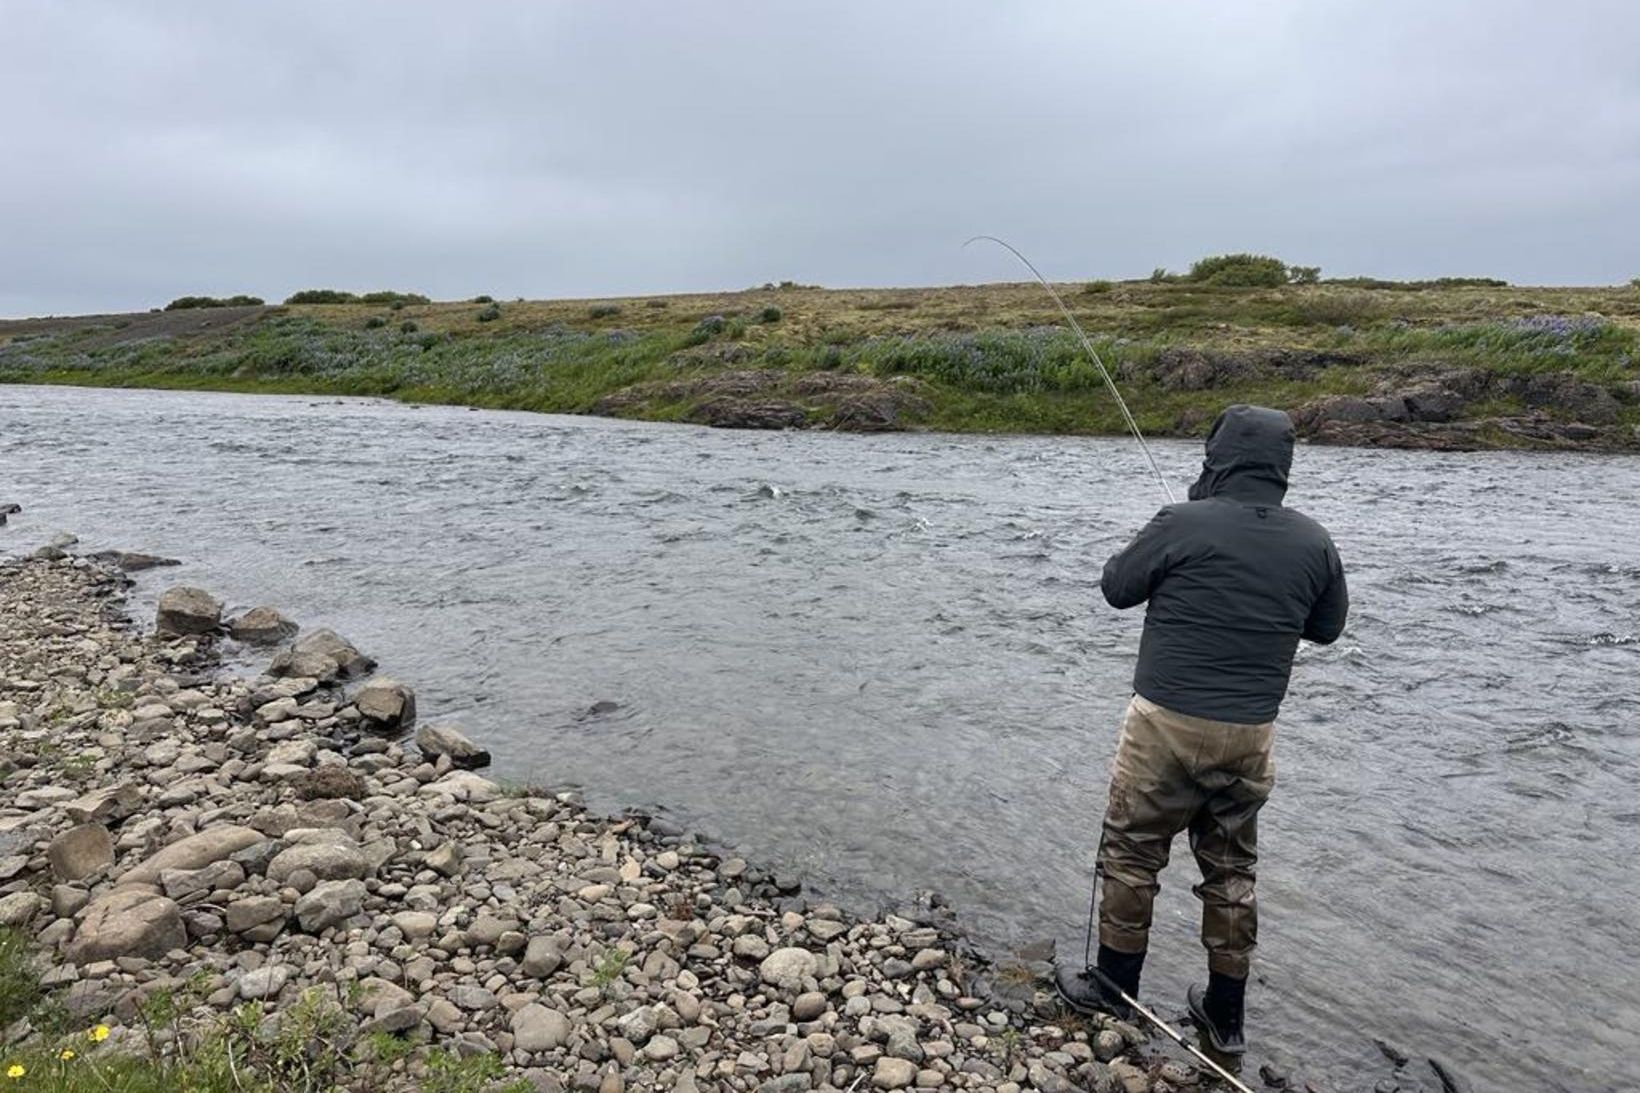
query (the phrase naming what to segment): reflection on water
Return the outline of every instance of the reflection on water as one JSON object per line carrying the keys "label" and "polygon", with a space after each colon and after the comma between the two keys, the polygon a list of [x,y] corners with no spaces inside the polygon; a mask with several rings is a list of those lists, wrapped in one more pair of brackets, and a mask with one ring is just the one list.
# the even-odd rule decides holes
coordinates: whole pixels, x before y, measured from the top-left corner
{"label": "reflection on water", "polygon": [[[177,555],[187,565],[141,578],[143,613],[166,582],[203,583],[240,607],[271,601],[308,625],[333,625],[417,687],[424,717],[458,720],[492,749],[501,776],[585,786],[594,805],[655,805],[862,904],[941,890],[982,938],[999,945],[1052,936],[1078,951],[1090,864],[1140,619],[1107,610],[1097,591],[1099,568],[1158,502],[1138,455],[1121,440],[740,433],[370,402],[0,387],[0,497],[26,506],[0,534],[0,549],[30,548],[61,528],[101,545]],[[1260,1060],[1297,1060],[1339,1089],[1368,1089],[1388,1068],[1372,1037],[1443,1060],[1481,1088],[1606,1090],[1635,1082],[1640,1048],[1639,749],[1633,711],[1640,707],[1640,567],[1635,561],[1640,460],[1618,457],[1419,454],[1301,449],[1291,501],[1330,525],[1350,568],[1356,615],[1340,644],[1303,650],[1279,732],[1280,781],[1261,831],[1262,945],[1249,1007]],[[1165,875],[1146,995],[1176,1016],[1186,981],[1203,972],[1186,854]],[[1192,477],[1194,446],[1159,443],[1158,457],[1181,485]]]}

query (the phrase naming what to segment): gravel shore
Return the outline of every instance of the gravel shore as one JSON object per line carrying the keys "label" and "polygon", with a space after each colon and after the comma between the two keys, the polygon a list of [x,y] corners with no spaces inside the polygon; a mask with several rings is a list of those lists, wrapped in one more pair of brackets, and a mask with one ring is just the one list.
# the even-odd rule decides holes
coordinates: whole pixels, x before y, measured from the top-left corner
{"label": "gravel shore", "polygon": [[[861,918],[803,897],[792,880],[776,877],[655,817],[592,815],[573,797],[501,785],[474,772],[489,756],[457,727],[418,723],[413,688],[376,675],[371,659],[331,632],[302,630],[270,608],[222,621],[220,605],[200,589],[167,591],[151,634],[124,617],[125,574],[113,563],[67,555],[61,547],[0,565],[0,924],[24,931],[38,947],[43,981],[74,1021],[109,1026],[109,1050],[137,1039],[142,1000],[164,990],[185,1001],[171,1036],[252,1006],[265,1023],[320,995],[348,1013],[344,1038],[395,1037],[408,1049],[362,1088],[419,1088],[432,1050],[495,1057],[506,1080],[545,1090],[754,1090],[782,1093],[821,1088],[1167,1091],[1202,1084],[1197,1073],[1158,1054],[1134,1026],[1064,1016],[1027,970],[1000,975],[962,942],[947,914]],[[219,651],[228,642],[266,646],[267,674],[238,679],[221,671]],[[0,1032],[6,1045],[37,1043],[48,1034],[23,1017]]]}

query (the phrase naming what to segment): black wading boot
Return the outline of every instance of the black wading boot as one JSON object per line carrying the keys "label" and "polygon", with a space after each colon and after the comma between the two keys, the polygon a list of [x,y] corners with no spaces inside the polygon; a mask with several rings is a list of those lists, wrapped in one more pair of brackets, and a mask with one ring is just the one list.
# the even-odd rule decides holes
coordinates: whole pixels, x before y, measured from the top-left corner
{"label": "black wading boot", "polygon": [[1222,1054],[1239,1056],[1247,1050],[1244,1032],[1244,1004],[1246,979],[1211,972],[1205,992],[1200,985],[1192,985],[1187,992],[1189,1010],[1194,1022],[1215,1049]]}
{"label": "black wading boot", "polygon": [[1137,997],[1145,953],[1127,954],[1100,944],[1096,966],[1079,969],[1062,964],[1056,968],[1055,981],[1057,992],[1069,1008],[1084,1015],[1103,1013],[1125,1020],[1133,1019],[1133,1011],[1118,992],[1124,992],[1130,997]]}

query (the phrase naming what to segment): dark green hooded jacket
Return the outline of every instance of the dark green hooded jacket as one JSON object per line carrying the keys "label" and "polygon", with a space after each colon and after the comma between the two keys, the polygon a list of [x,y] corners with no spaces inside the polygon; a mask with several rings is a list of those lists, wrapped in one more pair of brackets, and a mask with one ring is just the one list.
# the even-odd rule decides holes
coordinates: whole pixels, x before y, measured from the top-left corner
{"label": "dark green hooded jacket", "polygon": [[1238,404],[1223,411],[1208,435],[1202,474],[1190,490],[1188,502],[1165,506],[1103,570],[1102,591],[1113,608],[1124,609],[1149,602],[1133,687],[1139,694],[1163,707],[1192,716],[1249,725],[1275,720],[1286,691],[1298,640],[1331,643],[1342,633],[1348,608],[1346,581],[1336,548],[1320,523],[1282,505],[1293,455],[1295,429],[1285,412]]}

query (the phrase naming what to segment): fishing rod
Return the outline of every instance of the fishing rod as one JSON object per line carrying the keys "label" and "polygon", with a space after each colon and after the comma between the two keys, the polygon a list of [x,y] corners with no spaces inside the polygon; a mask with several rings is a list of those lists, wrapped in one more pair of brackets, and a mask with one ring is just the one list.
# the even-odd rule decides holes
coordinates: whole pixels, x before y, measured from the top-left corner
{"label": "fishing rod", "polygon": [[1159,467],[1138,425],[1114,381],[1113,377],[1089,338],[1059,294],[1022,252],[1004,240],[991,235],[976,235],[962,244],[965,248],[975,242],[983,240],[997,244],[1013,254],[1050,296],[1073,330],[1083,348],[1096,366],[1121,413],[1128,428],[1142,451],[1170,504],[1176,500],[1171,486]]}
{"label": "fishing rod", "polygon": [[[1071,327],[1086,352],[1097,368],[1120,411],[1129,430],[1138,444],[1170,504],[1176,500],[1171,485],[1159,467],[1138,425],[1108,369],[1089,338],[1060,295],[1022,252],[1004,240],[991,235],[979,235],[966,240],[964,247],[981,240],[995,243],[1013,254],[1050,296]],[[1239,1093],[1254,1093],[1238,1077],[1187,1040],[1182,1034],[1110,980],[1105,979],[1104,984],[1118,995],[1132,1009]],[[1094,912],[1097,898],[1097,875],[1091,892],[1084,958],[1084,965],[1090,967]]]}

